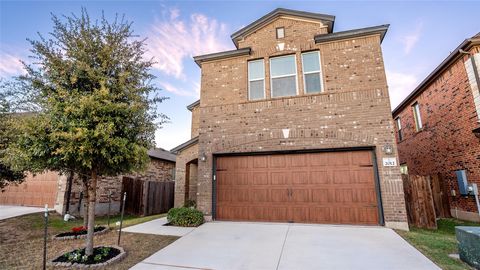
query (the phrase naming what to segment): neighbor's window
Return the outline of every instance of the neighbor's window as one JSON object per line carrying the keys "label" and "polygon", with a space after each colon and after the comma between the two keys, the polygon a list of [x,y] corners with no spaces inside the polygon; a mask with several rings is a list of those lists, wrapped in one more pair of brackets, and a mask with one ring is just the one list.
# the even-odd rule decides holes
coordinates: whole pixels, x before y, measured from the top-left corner
{"label": "neighbor's window", "polygon": [[414,119],[415,121],[416,131],[420,131],[423,127],[420,111],[420,107],[418,103],[414,103],[412,107],[413,107]]}
{"label": "neighbor's window", "polygon": [[407,164],[401,164],[400,166],[400,170],[401,174],[408,175],[408,169]]}
{"label": "neighbor's window", "polygon": [[401,141],[402,141],[403,137],[402,133],[402,129],[400,117],[397,117],[395,120],[398,132],[398,140]]}
{"label": "neighbor's window", "polygon": [[302,64],[304,80],[305,93],[315,93],[322,92],[322,85],[320,65],[320,56],[319,51],[312,52],[302,53]]}
{"label": "neighbor's window", "polygon": [[249,79],[248,92],[249,100],[265,99],[265,82],[264,59],[259,60],[249,61],[248,64],[248,81]]}
{"label": "neighbor's window", "polygon": [[295,55],[289,55],[287,56],[276,57],[270,59],[271,88],[271,96],[274,97],[293,96],[297,94],[297,80],[296,59]]}
{"label": "neighbor's window", "polygon": [[278,27],[280,28],[276,28],[276,38],[279,39],[284,38],[285,36],[285,31],[284,27]]}

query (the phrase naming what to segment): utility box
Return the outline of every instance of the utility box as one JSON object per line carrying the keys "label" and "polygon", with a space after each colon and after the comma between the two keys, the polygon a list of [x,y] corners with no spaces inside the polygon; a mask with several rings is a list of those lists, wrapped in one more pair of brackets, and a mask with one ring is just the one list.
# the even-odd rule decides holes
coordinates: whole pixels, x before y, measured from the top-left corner
{"label": "utility box", "polygon": [[467,177],[466,172],[465,170],[457,170],[456,173],[459,189],[460,196],[461,195],[468,195],[468,181]]}

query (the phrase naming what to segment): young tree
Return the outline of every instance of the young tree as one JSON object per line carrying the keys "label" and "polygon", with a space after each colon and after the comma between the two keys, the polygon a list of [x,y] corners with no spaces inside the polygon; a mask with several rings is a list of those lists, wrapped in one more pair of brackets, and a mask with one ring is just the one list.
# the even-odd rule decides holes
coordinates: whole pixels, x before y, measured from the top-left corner
{"label": "young tree", "polygon": [[92,22],[84,8],[79,16],[63,16],[62,19],[52,14],[53,30],[48,39],[40,35],[39,40],[30,40],[35,64],[25,65],[27,74],[20,79],[29,84],[39,96],[41,109],[32,120],[25,123],[26,134],[17,141],[17,150],[28,156],[28,160],[36,163],[35,167],[51,170],[74,171],[86,180],[85,186],[88,197],[88,224],[86,246],[86,255],[93,255],[93,239],[97,182],[100,176],[113,176],[143,169],[148,161],[147,150],[152,144],[156,127],[164,123],[167,117],[155,111],[154,105],[166,99],[156,95],[158,89],[151,82],[154,77],[149,71],[154,61],[144,59],[145,47],[144,40],[139,40],[134,36],[130,22],[117,18],[110,23],[103,15],[101,20]]}
{"label": "young tree", "polygon": [[9,184],[16,183],[21,183],[24,179],[25,175],[22,169],[14,168],[7,162],[6,157],[6,153],[8,148],[12,143],[15,137],[15,132],[11,127],[12,123],[11,119],[12,115],[10,111],[10,104],[5,95],[5,92],[0,92],[0,190],[3,191],[5,187]]}

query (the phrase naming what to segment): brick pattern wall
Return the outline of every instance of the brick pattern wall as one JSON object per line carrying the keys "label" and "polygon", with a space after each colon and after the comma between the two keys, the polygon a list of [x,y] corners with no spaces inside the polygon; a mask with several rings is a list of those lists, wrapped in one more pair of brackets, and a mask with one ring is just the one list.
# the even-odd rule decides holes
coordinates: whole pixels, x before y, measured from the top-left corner
{"label": "brick pattern wall", "polygon": [[198,136],[199,120],[199,106],[197,106],[192,109],[191,114],[192,123],[191,124],[191,138]]}
{"label": "brick pattern wall", "polygon": [[[449,190],[456,190],[456,196],[450,196],[450,207],[471,212],[477,211],[475,201],[472,196],[465,197],[459,195],[458,187],[455,170],[466,169],[469,182],[480,184],[480,140],[473,135],[472,130],[480,126],[474,103],[473,94],[467,75],[465,65],[466,57],[455,62],[421,93],[415,100],[396,115],[400,117],[402,126],[403,140],[398,143],[400,162],[407,165],[409,174],[427,175],[440,173],[446,182]],[[411,105],[416,101],[419,103],[423,125],[423,130],[416,132],[412,109]],[[479,51],[477,46],[473,51]]]}
{"label": "brick pattern wall", "polygon": [[[177,162],[175,178],[175,198],[174,207],[181,207],[185,202],[185,188],[186,180],[185,182],[186,174],[186,164],[191,161],[197,159],[199,155],[199,151],[198,144],[195,144],[183,150],[177,154],[176,161]],[[194,194],[198,191],[196,188],[190,187],[190,194]],[[193,176],[191,174],[191,179]]]}
{"label": "brick pattern wall", "polygon": [[[384,212],[387,223],[398,223],[406,227],[406,217],[402,183],[398,166],[392,167],[382,167],[381,159],[385,156],[381,150],[385,144],[393,145],[395,152],[391,157],[396,157],[394,130],[380,44],[379,36],[372,36],[320,44],[314,44],[313,35],[327,30],[317,25],[281,18],[239,42],[240,47],[252,46],[252,55],[247,57],[239,57],[203,63],[202,68],[202,75],[199,130],[199,153],[205,153],[207,157],[206,162],[199,162],[197,205],[207,215],[211,215],[212,207],[212,154],[224,152],[248,152],[369,146],[375,146],[377,155]],[[268,59],[272,55],[297,54],[298,83],[300,95],[295,97],[270,99]],[[321,56],[325,93],[303,95],[303,79],[301,75],[300,52],[314,49],[320,50]],[[265,58],[267,100],[252,102],[247,101],[247,59]],[[284,51],[278,50],[274,32],[276,27],[287,25]],[[290,129],[290,138],[284,139],[280,131],[285,128]]]}

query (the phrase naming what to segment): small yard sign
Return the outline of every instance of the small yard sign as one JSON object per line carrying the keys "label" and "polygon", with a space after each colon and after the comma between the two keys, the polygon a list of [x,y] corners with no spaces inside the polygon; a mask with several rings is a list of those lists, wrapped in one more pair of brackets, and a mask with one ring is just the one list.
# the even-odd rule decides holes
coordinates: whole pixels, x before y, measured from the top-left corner
{"label": "small yard sign", "polygon": [[387,167],[392,166],[397,166],[397,162],[395,157],[386,157],[388,158],[383,158],[383,166]]}

